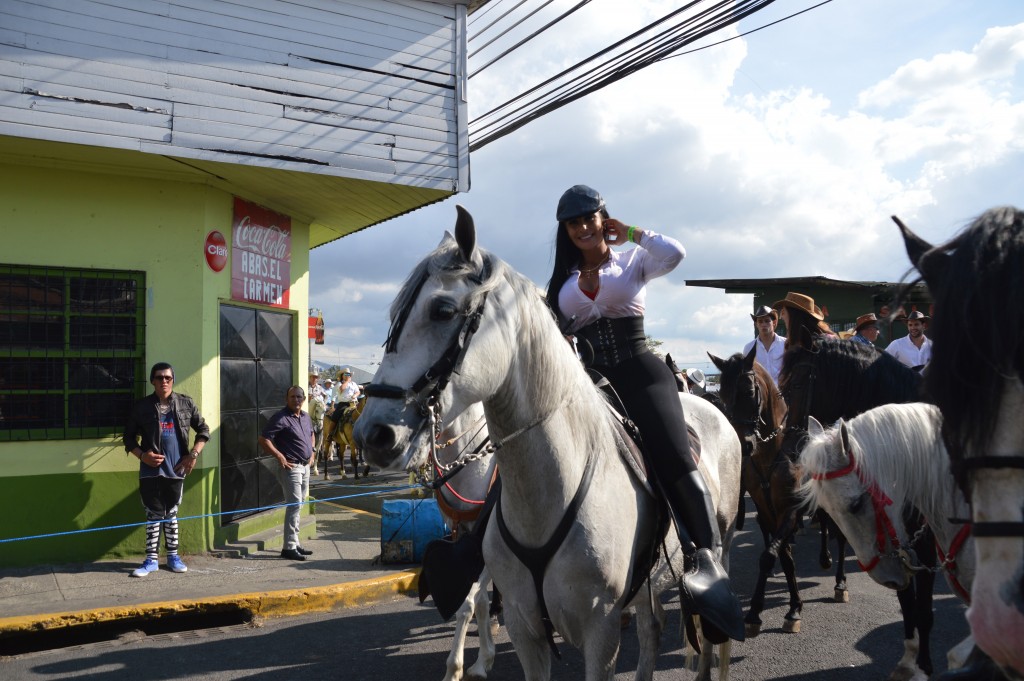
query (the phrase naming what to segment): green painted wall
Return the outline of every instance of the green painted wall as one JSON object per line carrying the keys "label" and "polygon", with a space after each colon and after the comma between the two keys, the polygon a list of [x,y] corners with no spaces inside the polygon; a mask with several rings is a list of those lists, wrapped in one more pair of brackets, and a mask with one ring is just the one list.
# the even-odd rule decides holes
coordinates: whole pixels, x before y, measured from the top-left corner
{"label": "green painted wall", "polygon": [[[231,242],[232,194],[202,184],[157,176],[122,175],[117,169],[86,164],[70,167],[0,163],[0,262],[47,266],[134,270],[146,273],[146,368],[158,361],[169,361],[176,369],[176,390],[195,398],[213,434],[186,486],[180,517],[219,512],[219,304],[230,299],[230,264],[218,274],[207,267],[202,248],[208,231],[217,229]],[[0,539],[144,521],[137,490],[138,461],[126,454],[118,438],[0,443]],[[0,566],[141,555],[144,547],[141,527],[80,534],[60,538],[0,544]],[[303,384],[308,363],[305,319],[308,306],[309,225],[292,221],[291,306],[295,316],[295,383]],[[209,518],[181,523],[183,553],[206,551],[214,547],[220,521]],[[259,204],[259,197],[244,197]]]}

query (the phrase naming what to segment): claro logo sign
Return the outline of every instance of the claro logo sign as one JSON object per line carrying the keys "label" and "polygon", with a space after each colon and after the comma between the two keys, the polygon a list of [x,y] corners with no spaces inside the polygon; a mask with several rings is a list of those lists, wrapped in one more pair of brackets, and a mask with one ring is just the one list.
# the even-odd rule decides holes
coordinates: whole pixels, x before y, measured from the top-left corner
{"label": "claro logo sign", "polygon": [[211,231],[207,236],[205,241],[204,248],[206,261],[210,268],[215,272],[221,272],[226,267],[228,252],[224,235],[218,231]]}

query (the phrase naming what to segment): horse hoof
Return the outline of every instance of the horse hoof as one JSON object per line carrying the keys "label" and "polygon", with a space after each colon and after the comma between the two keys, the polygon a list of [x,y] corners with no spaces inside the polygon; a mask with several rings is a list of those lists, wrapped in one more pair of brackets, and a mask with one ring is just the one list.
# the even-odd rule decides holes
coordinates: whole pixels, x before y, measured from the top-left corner
{"label": "horse hoof", "polygon": [[758,636],[761,630],[761,624],[757,624],[745,623],[745,634],[747,638],[754,638]]}
{"label": "horse hoof", "polygon": [[801,629],[801,620],[793,620],[787,619],[784,621],[783,628],[784,632],[789,633],[800,633]]}
{"label": "horse hoof", "polygon": [[850,598],[848,590],[844,589],[836,588],[834,591],[834,601],[838,603],[850,603]]}
{"label": "horse hoof", "polygon": [[370,466],[366,465],[363,472],[363,476],[366,477],[369,475],[370,471]]}

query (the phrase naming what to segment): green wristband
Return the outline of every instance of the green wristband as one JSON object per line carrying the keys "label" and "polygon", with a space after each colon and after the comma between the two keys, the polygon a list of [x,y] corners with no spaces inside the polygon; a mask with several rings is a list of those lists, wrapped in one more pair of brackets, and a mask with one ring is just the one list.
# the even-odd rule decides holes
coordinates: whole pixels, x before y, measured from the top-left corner
{"label": "green wristband", "polygon": [[629,226],[628,230],[627,231],[627,241],[632,242],[633,242],[633,239],[635,228],[636,230],[635,226]]}

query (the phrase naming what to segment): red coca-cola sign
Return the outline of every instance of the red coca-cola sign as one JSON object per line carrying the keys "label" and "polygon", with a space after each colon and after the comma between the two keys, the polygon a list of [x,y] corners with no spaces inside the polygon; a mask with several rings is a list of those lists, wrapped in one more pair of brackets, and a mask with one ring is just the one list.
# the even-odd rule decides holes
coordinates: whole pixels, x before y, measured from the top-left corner
{"label": "red coca-cola sign", "polygon": [[220,272],[226,267],[228,252],[225,236],[220,232],[215,230],[210,232],[206,237],[204,248],[204,252],[207,264],[215,272]]}
{"label": "red coca-cola sign", "polygon": [[280,307],[288,307],[289,303],[291,248],[291,218],[235,196],[232,230],[232,299]]}

